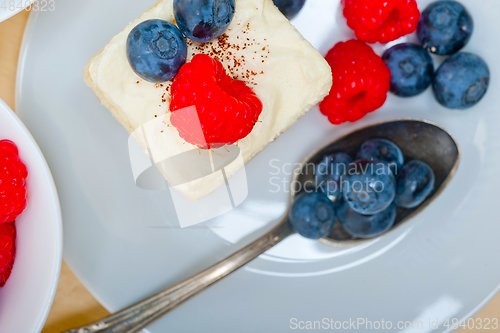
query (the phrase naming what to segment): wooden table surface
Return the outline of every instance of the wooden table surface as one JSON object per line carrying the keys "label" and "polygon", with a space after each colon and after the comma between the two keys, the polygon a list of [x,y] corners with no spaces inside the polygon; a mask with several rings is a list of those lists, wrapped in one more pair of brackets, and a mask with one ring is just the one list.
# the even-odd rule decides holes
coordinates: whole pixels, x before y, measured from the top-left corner
{"label": "wooden table surface", "polygon": [[[45,326],[41,333],[59,333],[65,330],[95,321],[109,314],[91,295],[70,270],[68,266],[63,262],[60,281],[52,308]],[[0,24],[0,98],[4,100],[11,108],[15,110],[15,85],[17,62],[23,32],[28,16],[28,12],[21,12]],[[477,318],[498,318],[500,321],[500,295],[495,298],[478,314]],[[480,331],[472,329],[465,331],[469,332]]]}

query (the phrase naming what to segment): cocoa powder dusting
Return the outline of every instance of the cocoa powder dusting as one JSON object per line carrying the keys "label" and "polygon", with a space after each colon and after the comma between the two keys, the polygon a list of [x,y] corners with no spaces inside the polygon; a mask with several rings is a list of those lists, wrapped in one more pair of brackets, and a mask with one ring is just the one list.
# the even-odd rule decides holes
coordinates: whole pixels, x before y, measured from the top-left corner
{"label": "cocoa powder dusting", "polygon": [[[246,69],[247,60],[242,53],[259,55],[263,64],[269,53],[269,45],[262,45],[254,39],[243,35],[248,35],[251,30],[249,22],[245,26],[230,42],[230,37],[225,33],[215,40],[207,43],[198,43],[186,38],[186,41],[190,54],[191,59],[195,54],[206,54],[221,62],[229,75],[234,79],[238,79],[243,81],[250,86],[256,86],[255,78],[259,75],[263,75],[264,71],[257,72],[253,70]],[[172,82],[166,83],[165,92],[161,97],[163,103],[170,102],[170,88]],[[257,62],[249,60],[255,64]],[[251,58],[255,60],[255,56]],[[241,22],[236,25],[241,25]]]}

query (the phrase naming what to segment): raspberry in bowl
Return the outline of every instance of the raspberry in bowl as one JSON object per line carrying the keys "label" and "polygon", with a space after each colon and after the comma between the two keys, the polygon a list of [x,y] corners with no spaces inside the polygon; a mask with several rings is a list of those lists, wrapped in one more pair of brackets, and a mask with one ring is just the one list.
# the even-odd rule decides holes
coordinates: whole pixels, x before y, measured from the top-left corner
{"label": "raspberry in bowl", "polygon": [[11,274],[15,259],[15,251],[16,231],[15,222],[10,223],[5,223],[0,226],[0,287],[3,287],[9,278]]}
{"label": "raspberry in bowl", "polygon": [[15,260],[15,252],[16,230],[15,219],[23,212],[26,207],[26,180],[28,173],[25,164],[20,160],[18,149],[14,142],[7,140],[0,140],[0,287],[4,286],[10,276]]}
{"label": "raspberry in bowl", "polygon": [[[0,192],[2,207],[0,226],[0,286],[0,323],[0,332],[40,332],[50,309],[57,285],[62,261],[62,222],[59,202],[52,176],[43,156],[32,136],[16,115],[4,102],[0,100],[0,180]],[[23,200],[25,193],[27,200]]]}
{"label": "raspberry in bowl", "polygon": [[26,179],[28,175],[26,167],[19,157],[19,153],[16,145],[11,140],[0,140],[0,224],[12,222],[23,212],[26,206]]}

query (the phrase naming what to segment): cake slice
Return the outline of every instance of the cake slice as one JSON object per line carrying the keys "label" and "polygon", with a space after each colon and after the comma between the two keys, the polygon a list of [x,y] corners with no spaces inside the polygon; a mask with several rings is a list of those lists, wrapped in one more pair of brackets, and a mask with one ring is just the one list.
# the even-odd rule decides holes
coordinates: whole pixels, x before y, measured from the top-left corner
{"label": "cake slice", "polygon": [[[318,51],[308,42],[301,35],[274,5],[272,0],[237,0],[234,17],[226,32],[216,40],[202,44],[187,39],[188,51],[188,63],[195,54],[204,53],[222,62],[229,76],[243,81],[252,88],[263,103],[263,109],[258,122],[248,136],[237,142],[245,164],[275,139],[328,94],[332,84],[331,68]],[[87,63],[84,73],[85,81],[93,90],[101,102],[151,156],[155,162],[161,162],[163,158],[178,155],[197,148],[182,139],[175,127],[171,125],[169,107],[171,82],[156,84],[143,80],[136,75],[129,64],[126,55],[126,38],[134,26],[148,19],[162,19],[175,23],[173,12],[173,0],[160,0],[155,5],[126,27]],[[159,165],[164,177],[190,200],[197,200],[207,195],[224,183],[224,178],[211,175],[182,184],[172,179],[171,173]],[[226,171],[228,178],[244,165],[237,163]],[[149,140],[145,139],[144,130],[147,126],[153,133],[148,133]],[[182,173],[187,166],[179,164],[176,173]]]}

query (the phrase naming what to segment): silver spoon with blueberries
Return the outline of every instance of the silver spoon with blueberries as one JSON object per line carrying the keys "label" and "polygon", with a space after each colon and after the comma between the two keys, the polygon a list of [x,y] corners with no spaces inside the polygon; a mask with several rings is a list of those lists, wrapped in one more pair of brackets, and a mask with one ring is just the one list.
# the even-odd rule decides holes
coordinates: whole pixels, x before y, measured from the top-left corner
{"label": "silver spoon with blueberries", "polygon": [[[439,126],[428,121],[408,119],[385,122],[370,126],[345,135],[317,150],[304,159],[301,170],[297,170],[296,184],[303,184],[300,192],[292,191],[293,202],[290,213],[290,221],[297,232],[305,237],[317,239],[326,244],[342,248],[355,246],[392,231],[405,223],[429,204],[438,196],[455,174],[460,160],[460,151],[456,142],[448,132]],[[320,223],[324,214],[333,217]],[[315,209],[322,214],[311,215]]]}
{"label": "silver spoon with blueberries", "polygon": [[[260,255],[295,232],[307,238],[318,239],[323,243],[337,247],[351,247],[383,235],[402,225],[431,202],[444,188],[456,172],[460,157],[460,150],[451,135],[442,128],[430,122],[410,119],[385,122],[360,129],[326,144],[305,158],[293,174],[289,209],[276,227],[266,234],[227,258],[186,280],[139,303],[95,323],[68,332],[71,333],[120,332],[134,333],[138,332],[191,298]],[[300,184],[301,192],[294,191],[294,184]]]}

